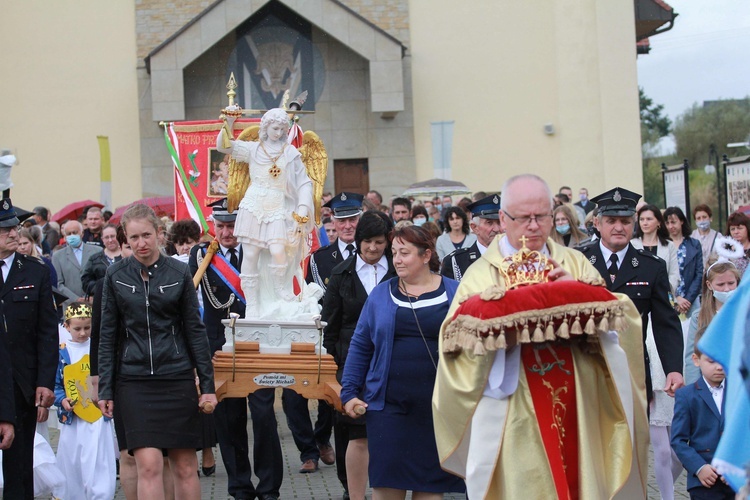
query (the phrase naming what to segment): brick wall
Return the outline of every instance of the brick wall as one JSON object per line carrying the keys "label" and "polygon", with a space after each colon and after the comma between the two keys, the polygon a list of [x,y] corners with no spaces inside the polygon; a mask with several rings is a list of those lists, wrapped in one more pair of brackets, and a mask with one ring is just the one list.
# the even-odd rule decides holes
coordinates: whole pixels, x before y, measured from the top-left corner
{"label": "brick wall", "polygon": [[409,40],[408,0],[339,0],[345,5],[363,17],[404,43],[407,44]]}
{"label": "brick wall", "polygon": [[[139,65],[143,65],[143,60],[151,51],[211,5],[215,0],[136,0],[136,20],[137,52]],[[341,0],[344,4],[357,13],[404,43],[408,44],[409,36],[408,0]]]}
{"label": "brick wall", "polygon": [[136,27],[138,64],[142,65],[145,57],[157,46],[176,32],[212,4],[214,0],[136,0]]}

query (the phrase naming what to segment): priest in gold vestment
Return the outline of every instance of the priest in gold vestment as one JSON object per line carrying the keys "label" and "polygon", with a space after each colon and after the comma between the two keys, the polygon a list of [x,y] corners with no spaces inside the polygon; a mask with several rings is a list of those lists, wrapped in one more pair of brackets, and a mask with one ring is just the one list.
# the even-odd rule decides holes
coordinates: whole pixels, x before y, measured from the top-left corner
{"label": "priest in gold vestment", "polygon": [[[553,225],[551,192],[543,180],[528,173],[508,179],[503,189],[500,218],[506,234],[497,236],[483,256],[470,267],[462,280],[441,332],[441,355],[433,398],[433,415],[438,451],[443,468],[465,478],[468,498],[474,499],[532,499],[562,496],[544,443],[519,344],[478,354],[467,348],[456,354],[445,354],[443,333],[463,299],[480,293],[504,280],[500,268],[502,260],[524,246],[547,255],[555,265],[548,279],[594,281],[601,276],[581,252],[555,244],[548,236]],[[598,331],[594,349],[582,349],[574,342],[570,346],[575,376],[575,419],[578,428],[569,430],[577,436],[577,484],[568,497],[586,499],[622,498],[633,499],[646,498],[648,427],[640,316],[629,298],[617,295],[628,328],[618,333]]]}

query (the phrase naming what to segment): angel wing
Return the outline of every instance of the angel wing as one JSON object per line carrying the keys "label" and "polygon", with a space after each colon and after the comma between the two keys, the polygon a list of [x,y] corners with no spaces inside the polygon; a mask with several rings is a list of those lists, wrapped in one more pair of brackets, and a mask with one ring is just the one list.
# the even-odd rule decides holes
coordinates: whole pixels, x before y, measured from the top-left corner
{"label": "angel wing", "polygon": [[306,168],[307,174],[313,182],[313,189],[315,212],[315,221],[318,226],[320,224],[321,210],[321,203],[324,185],[328,169],[328,155],[325,149],[323,142],[315,132],[308,130],[303,133],[303,144],[299,149],[302,161]]}
{"label": "angel wing", "polygon": [[[231,213],[238,208],[239,204],[248,188],[251,182],[248,163],[235,161],[232,157],[229,164],[229,181],[227,189],[227,209]],[[260,128],[257,124],[247,128],[238,136],[238,140],[251,141],[258,141]]]}

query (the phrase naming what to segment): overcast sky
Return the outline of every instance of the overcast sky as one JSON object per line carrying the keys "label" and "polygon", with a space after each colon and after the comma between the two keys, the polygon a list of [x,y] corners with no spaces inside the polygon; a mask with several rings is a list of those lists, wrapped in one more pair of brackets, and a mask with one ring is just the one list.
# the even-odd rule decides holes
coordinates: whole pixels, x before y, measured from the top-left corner
{"label": "overcast sky", "polygon": [[638,80],[645,93],[658,104],[664,104],[666,114],[673,120],[694,103],[701,103],[706,100],[741,98],[750,96],[750,0],[665,0],[679,14],[671,31],[650,38],[651,53],[638,57]]}

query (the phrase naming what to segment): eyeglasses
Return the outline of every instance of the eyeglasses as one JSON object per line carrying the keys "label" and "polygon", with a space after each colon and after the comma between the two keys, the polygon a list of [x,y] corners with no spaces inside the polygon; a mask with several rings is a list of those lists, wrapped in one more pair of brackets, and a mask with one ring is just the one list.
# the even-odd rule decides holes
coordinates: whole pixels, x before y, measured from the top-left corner
{"label": "eyeglasses", "polygon": [[533,220],[537,225],[541,225],[550,222],[552,218],[552,214],[537,214],[529,216],[525,216],[515,217],[509,214],[507,211],[503,210],[504,214],[513,221],[523,225],[528,225]]}
{"label": "eyeglasses", "polygon": [[13,231],[19,232],[21,230],[22,226],[13,226],[9,227],[0,227],[0,235],[6,235]]}

